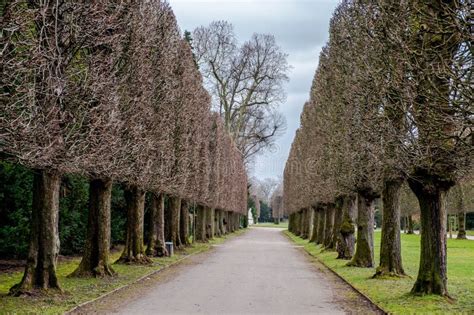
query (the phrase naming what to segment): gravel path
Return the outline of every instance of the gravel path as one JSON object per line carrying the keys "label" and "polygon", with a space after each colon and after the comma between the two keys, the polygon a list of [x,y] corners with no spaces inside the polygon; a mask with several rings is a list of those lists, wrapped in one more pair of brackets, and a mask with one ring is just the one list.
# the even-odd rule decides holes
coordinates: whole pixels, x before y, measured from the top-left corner
{"label": "gravel path", "polygon": [[375,309],[364,299],[322,266],[317,264],[299,248],[292,243],[281,233],[282,229],[268,228],[252,228],[243,235],[230,240],[218,246],[210,253],[201,257],[192,257],[189,263],[161,279],[149,281],[145,288],[138,293],[112,298],[105,304],[107,311],[100,307],[91,309],[101,313],[140,314],[341,314],[349,312],[363,314],[376,313]]}

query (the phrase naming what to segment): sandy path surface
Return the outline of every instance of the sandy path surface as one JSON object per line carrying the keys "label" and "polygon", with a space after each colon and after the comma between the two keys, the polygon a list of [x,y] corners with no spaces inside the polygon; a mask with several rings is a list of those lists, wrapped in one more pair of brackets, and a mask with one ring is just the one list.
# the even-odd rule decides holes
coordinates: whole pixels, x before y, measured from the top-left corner
{"label": "sandy path surface", "polygon": [[281,233],[282,230],[273,228],[251,228],[249,231],[218,246],[210,253],[193,257],[182,266],[135,288],[131,286],[128,293],[122,293],[108,298],[79,312],[117,313],[124,314],[341,314],[350,312],[364,314],[377,312],[370,304],[324,267],[319,265]]}

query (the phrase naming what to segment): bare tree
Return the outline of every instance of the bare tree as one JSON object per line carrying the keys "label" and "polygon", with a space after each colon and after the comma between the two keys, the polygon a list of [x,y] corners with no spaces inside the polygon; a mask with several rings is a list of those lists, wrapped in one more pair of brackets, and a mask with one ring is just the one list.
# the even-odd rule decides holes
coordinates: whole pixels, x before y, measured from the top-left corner
{"label": "bare tree", "polygon": [[288,80],[287,73],[289,69],[286,59],[287,55],[283,53],[272,35],[254,34],[250,40],[239,46],[235,37],[232,25],[224,21],[216,21],[206,27],[202,26],[193,31],[193,42],[196,59],[205,80],[205,84],[213,98],[213,107],[223,118],[225,127],[242,153],[246,162],[254,155],[273,144],[274,139],[283,131],[285,125],[285,119],[277,110],[278,105],[285,99],[283,84]]}

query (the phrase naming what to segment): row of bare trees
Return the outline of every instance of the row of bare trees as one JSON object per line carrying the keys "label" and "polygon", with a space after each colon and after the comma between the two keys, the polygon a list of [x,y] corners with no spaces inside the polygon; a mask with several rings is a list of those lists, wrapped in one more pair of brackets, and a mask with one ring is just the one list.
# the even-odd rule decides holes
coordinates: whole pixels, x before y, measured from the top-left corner
{"label": "row of bare trees", "polygon": [[[447,295],[446,256],[446,193],[457,183],[472,173],[473,144],[472,41],[469,4],[464,0],[441,1],[427,1],[345,0],[338,6],[330,23],[330,39],[322,51],[308,101],[301,116],[301,126],[296,134],[284,173],[284,207],[291,215],[290,230],[306,237],[310,234],[309,227],[313,223],[313,240],[329,248],[337,249],[339,258],[351,259],[349,265],[361,267],[374,267],[373,241],[375,200],[381,197],[383,206],[382,235],[380,262],[375,276],[405,276],[401,255],[400,232],[400,194],[402,186],[406,181],[418,200],[421,213],[421,251],[419,272],[411,293]],[[354,234],[357,229],[357,240],[354,254]]]}
{"label": "row of bare trees", "polygon": [[[126,244],[120,262],[148,263],[147,255],[164,255],[164,238],[178,246],[189,244],[188,207],[196,204],[198,221],[196,239],[203,240],[226,232],[225,224],[231,231],[239,226],[239,216],[247,211],[247,179],[242,155],[235,145],[218,114],[211,114],[211,99],[204,87],[189,44],[182,38],[173,13],[167,2],[158,0],[131,2],[33,1],[12,0],[2,3],[1,38],[1,69],[0,158],[21,163],[35,170],[31,235],[27,266],[22,281],[12,289],[12,294],[21,294],[37,288],[60,288],[55,272],[59,248],[58,227],[59,188],[62,175],[70,173],[81,174],[90,178],[88,235],[81,264],[73,276],[101,276],[114,274],[109,260],[110,234],[110,203],[112,182],[120,182],[126,186],[127,218]],[[151,211],[150,238],[146,252],[144,246],[144,205],[146,192],[151,194]],[[170,207],[164,210],[164,195],[168,195]]]}

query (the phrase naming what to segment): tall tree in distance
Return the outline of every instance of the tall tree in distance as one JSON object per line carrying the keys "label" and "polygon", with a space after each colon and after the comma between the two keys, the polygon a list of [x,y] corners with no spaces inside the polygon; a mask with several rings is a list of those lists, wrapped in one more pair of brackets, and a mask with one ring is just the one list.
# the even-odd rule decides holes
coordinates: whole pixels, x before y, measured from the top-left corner
{"label": "tall tree in distance", "polygon": [[276,43],[274,36],[265,34],[254,34],[248,41],[241,45],[237,42],[232,25],[225,21],[216,21],[207,26],[199,27],[192,33],[195,57],[204,79],[207,88],[212,96],[214,110],[220,114],[224,121],[225,128],[231,135],[244,157],[246,164],[251,157],[272,145],[274,140],[283,130],[286,123],[284,118],[277,110],[279,104],[284,101],[286,97],[283,86],[288,79],[287,74],[289,67],[287,61],[287,56]]}

